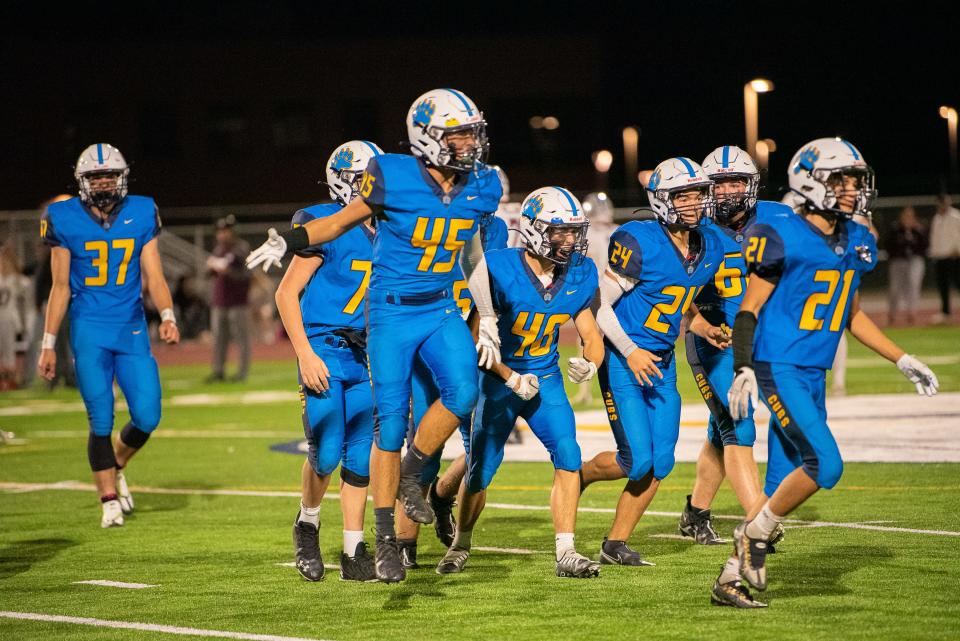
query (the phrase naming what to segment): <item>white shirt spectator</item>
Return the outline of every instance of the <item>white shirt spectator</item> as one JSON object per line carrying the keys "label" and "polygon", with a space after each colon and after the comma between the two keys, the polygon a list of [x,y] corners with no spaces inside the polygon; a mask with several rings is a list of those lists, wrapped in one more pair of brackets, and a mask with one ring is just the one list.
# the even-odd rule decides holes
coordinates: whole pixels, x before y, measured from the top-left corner
{"label": "white shirt spectator", "polygon": [[944,213],[935,214],[931,222],[930,228],[928,257],[935,259],[951,258],[960,257],[960,211],[950,206]]}

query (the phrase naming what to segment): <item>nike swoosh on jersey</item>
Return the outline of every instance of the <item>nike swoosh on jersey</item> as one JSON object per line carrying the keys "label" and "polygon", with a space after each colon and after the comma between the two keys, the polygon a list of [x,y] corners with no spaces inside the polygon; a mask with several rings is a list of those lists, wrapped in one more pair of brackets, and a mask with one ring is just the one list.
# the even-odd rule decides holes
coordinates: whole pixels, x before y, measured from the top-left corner
{"label": "nike swoosh on jersey", "polygon": [[468,201],[476,199],[479,196],[468,196],[466,197]]}
{"label": "nike swoosh on jersey", "polygon": [[131,332],[133,333],[131,334],[135,335],[139,335],[142,331],[143,330],[136,330]]}
{"label": "nike swoosh on jersey", "polygon": [[134,221],[132,220],[134,219],[124,219],[124,224],[128,224]]}
{"label": "nike swoosh on jersey", "polygon": [[577,291],[577,289],[573,289],[575,290],[567,290],[566,293],[567,295],[571,295]]}
{"label": "nike swoosh on jersey", "polygon": [[704,264],[704,268],[707,268],[711,267],[712,263],[706,263],[708,264]]}

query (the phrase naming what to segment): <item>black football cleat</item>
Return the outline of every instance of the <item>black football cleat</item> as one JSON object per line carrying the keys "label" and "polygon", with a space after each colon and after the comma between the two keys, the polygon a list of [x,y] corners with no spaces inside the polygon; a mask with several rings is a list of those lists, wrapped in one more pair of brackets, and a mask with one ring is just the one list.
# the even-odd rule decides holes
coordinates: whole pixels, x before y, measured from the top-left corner
{"label": "black football cleat", "polygon": [[436,485],[435,483],[430,486],[428,496],[430,504],[435,514],[436,519],[434,523],[435,532],[438,539],[445,547],[449,548],[453,543],[456,526],[456,522],[453,513],[453,509],[456,503],[455,498],[447,499],[439,496],[436,491]]}
{"label": "black football cleat", "polygon": [[375,563],[375,575],[378,580],[385,583],[394,583],[404,581],[406,577],[406,571],[401,561],[397,541],[394,536],[378,536],[376,538]]}
{"label": "black football cleat", "polygon": [[400,558],[405,569],[419,569],[420,567],[417,561],[417,540],[399,540],[397,541]]}
{"label": "black football cleat", "polygon": [[400,475],[398,490],[398,499],[403,507],[406,514],[411,520],[421,524],[428,524],[434,521],[434,513],[429,503],[423,495],[418,475]]}
{"label": "black football cleat", "polygon": [[688,503],[681,515],[678,526],[680,533],[685,537],[693,538],[696,543],[702,545],[716,545],[728,543],[728,541],[720,537],[713,528],[710,510],[705,510],[699,511],[691,508]]}
{"label": "black football cleat", "polygon": [[319,546],[319,532],[318,528],[309,523],[299,521],[299,511],[293,526],[293,540],[295,551],[295,565],[301,576],[308,581],[320,581],[324,576],[325,570]]}
{"label": "black football cleat", "polygon": [[766,589],[766,576],[765,559],[769,543],[765,540],[751,538],[746,534],[747,522],[743,521],[734,529],[734,544],[740,563],[740,572],[742,577],[753,587],[761,591]]}
{"label": "black football cleat", "polygon": [[713,587],[711,593],[711,601],[714,605],[723,606],[730,606],[742,609],[750,609],[765,608],[769,605],[754,599],[749,590],[740,580],[736,580],[721,584],[718,578]]}
{"label": "black football cleat", "polygon": [[637,567],[644,566],[655,566],[655,563],[642,559],[640,553],[628,547],[625,541],[608,541],[605,537],[601,547],[599,559],[600,564],[631,566]]}
{"label": "black football cleat", "polygon": [[367,550],[366,543],[362,542],[358,544],[353,557],[352,558],[342,551],[340,559],[340,579],[347,581],[376,582],[377,578],[373,557],[371,557]]}

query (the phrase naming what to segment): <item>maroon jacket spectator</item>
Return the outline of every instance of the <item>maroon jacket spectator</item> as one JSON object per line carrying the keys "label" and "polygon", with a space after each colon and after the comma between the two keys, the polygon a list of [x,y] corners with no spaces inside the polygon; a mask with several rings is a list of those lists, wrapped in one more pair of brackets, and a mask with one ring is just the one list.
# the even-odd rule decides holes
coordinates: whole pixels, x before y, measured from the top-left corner
{"label": "maroon jacket spectator", "polygon": [[240,349],[240,359],[237,372],[231,379],[240,382],[248,376],[250,357],[250,343],[247,302],[250,285],[250,275],[244,264],[245,259],[250,250],[248,244],[236,236],[234,229],[235,220],[231,215],[217,221],[216,246],[206,264],[214,279],[212,292],[211,323],[214,342],[213,371],[208,380],[224,380],[226,359],[229,341],[236,341]]}

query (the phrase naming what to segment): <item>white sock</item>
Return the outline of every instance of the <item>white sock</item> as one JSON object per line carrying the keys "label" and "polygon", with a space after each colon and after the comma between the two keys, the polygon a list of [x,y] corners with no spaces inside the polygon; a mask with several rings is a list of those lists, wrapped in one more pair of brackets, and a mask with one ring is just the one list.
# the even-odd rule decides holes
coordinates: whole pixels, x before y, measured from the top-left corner
{"label": "white sock", "polygon": [[343,552],[352,558],[356,555],[357,546],[363,542],[363,530],[354,531],[350,530],[343,530]]}
{"label": "white sock", "polygon": [[574,533],[557,533],[555,537],[556,551],[556,558],[558,562],[568,550],[575,550],[574,540],[575,536]]}
{"label": "white sock", "polygon": [[731,556],[727,561],[718,580],[721,584],[725,584],[734,581],[740,580],[740,566],[739,559],[735,556]]}
{"label": "white sock", "polygon": [[458,527],[456,531],[452,547],[466,550],[470,550],[472,543],[472,530],[462,530]]}
{"label": "white sock", "polygon": [[760,512],[746,527],[746,535],[754,539],[768,540],[771,534],[778,524],[782,521],[784,517],[776,515],[770,510],[768,501],[764,506]]}
{"label": "white sock", "polygon": [[319,520],[320,506],[312,507],[314,508],[306,507],[301,500],[300,507],[300,515],[298,519],[299,522],[310,523],[315,527],[319,528]]}

